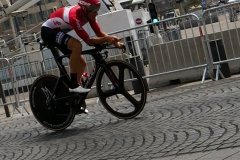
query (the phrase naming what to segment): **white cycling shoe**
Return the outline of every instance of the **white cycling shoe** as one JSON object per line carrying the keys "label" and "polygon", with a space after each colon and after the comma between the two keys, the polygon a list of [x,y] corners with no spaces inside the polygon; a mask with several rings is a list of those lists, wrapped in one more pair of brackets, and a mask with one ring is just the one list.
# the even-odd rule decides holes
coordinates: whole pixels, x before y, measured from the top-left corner
{"label": "white cycling shoe", "polygon": [[90,91],[90,89],[88,89],[84,88],[80,86],[78,87],[73,89],[69,88],[70,93],[71,92],[82,93],[86,93]]}

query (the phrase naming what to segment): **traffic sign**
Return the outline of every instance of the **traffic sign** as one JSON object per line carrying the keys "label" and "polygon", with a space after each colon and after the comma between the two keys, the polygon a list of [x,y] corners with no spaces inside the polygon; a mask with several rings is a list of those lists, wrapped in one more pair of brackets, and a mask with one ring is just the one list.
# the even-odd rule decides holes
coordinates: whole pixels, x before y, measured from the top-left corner
{"label": "traffic sign", "polygon": [[141,18],[138,18],[135,20],[136,24],[140,25],[138,24],[142,24],[142,19]]}

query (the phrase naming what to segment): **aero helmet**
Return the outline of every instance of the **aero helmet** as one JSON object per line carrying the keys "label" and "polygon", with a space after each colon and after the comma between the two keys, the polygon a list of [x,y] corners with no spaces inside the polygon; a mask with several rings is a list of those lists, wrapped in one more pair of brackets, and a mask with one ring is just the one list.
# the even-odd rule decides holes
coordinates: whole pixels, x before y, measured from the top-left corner
{"label": "aero helmet", "polygon": [[78,5],[81,6],[81,7],[85,13],[86,14],[90,12],[98,11],[100,8],[100,0],[78,0]]}

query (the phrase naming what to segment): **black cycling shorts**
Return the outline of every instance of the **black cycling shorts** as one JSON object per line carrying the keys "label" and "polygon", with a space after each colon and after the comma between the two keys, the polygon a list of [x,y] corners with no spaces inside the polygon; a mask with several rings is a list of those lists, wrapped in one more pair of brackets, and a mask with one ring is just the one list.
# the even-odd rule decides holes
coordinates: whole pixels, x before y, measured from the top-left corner
{"label": "black cycling shorts", "polygon": [[64,32],[55,30],[54,30],[50,28],[46,27],[43,26],[41,29],[41,36],[44,43],[48,45],[52,45],[56,47],[64,54],[70,54],[73,52],[67,48],[67,44],[69,39],[72,37]]}

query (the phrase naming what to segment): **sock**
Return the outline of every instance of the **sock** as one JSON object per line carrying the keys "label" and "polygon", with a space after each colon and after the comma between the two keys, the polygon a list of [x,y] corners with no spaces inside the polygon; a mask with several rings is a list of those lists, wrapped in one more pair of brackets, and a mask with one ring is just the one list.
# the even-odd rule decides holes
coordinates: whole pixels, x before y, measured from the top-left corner
{"label": "sock", "polygon": [[77,80],[77,73],[71,73],[71,88],[73,89],[78,87],[79,86]]}

